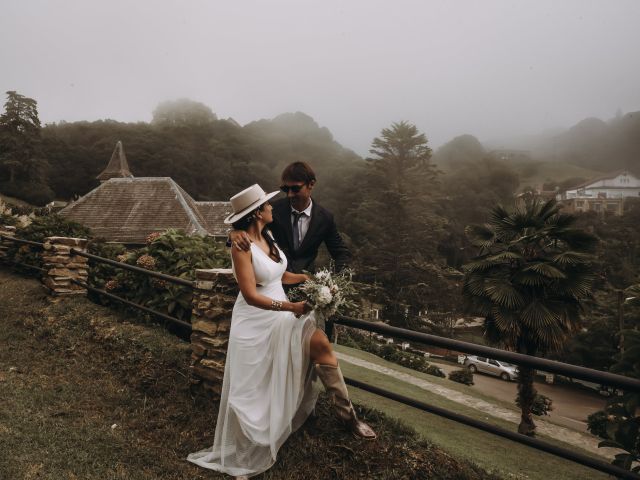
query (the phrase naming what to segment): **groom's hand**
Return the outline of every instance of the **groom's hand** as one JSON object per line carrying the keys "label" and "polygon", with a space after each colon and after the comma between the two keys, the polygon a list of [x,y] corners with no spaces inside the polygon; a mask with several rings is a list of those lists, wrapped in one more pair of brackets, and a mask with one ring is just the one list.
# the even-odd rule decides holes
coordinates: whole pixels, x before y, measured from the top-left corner
{"label": "groom's hand", "polygon": [[243,251],[250,251],[251,241],[246,231],[240,230],[234,230],[229,233],[229,240],[231,244],[231,247]]}

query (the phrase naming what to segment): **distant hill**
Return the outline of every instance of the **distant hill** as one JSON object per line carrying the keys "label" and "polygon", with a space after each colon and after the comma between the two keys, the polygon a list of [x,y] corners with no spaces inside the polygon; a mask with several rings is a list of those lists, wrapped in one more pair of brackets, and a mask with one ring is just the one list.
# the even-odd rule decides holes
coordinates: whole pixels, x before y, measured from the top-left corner
{"label": "distant hill", "polygon": [[528,162],[515,162],[509,165],[517,172],[520,181],[519,190],[521,191],[529,187],[536,189],[542,188],[544,185],[546,190],[550,186],[568,187],[576,185],[596,177],[602,175],[603,171],[591,169],[565,162],[555,161],[540,161],[532,160]]}
{"label": "distant hill", "polygon": [[446,171],[458,169],[469,163],[476,163],[485,157],[486,153],[485,147],[481,144],[477,138],[471,135],[465,134],[456,137],[442,146],[433,154],[432,161],[441,169]]}
{"label": "distant hill", "polygon": [[640,175],[640,112],[631,112],[607,122],[596,118],[590,118],[583,120],[566,131],[544,139],[540,139],[538,144],[532,148],[532,153],[535,157],[551,161],[560,161],[586,168],[603,171],[611,171],[625,169]]}

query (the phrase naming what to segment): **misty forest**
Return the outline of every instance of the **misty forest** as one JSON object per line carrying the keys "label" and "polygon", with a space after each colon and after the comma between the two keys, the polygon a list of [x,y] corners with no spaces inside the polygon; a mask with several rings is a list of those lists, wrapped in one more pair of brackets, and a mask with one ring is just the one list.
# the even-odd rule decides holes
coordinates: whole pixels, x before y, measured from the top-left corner
{"label": "misty forest", "polygon": [[[472,135],[457,136],[433,152],[429,145],[428,132],[421,132],[408,121],[390,122],[371,143],[370,155],[364,158],[335,142],[329,129],[321,126],[305,113],[286,113],[269,120],[258,120],[241,127],[232,119],[220,119],[209,106],[186,99],[161,102],[153,112],[152,122],[124,123],[113,120],[40,124],[36,100],[8,91],[4,112],[0,118],[0,193],[41,207],[53,200],[72,201],[99,185],[96,176],[103,170],[117,141],[122,141],[134,177],[171,177],[197,200],[227,200],[232,194],[256,182],[268,190],[276,190],[283,166],[302,159],[313,166],[319,179],[313,197],[335,213],[341,233],[354,253],[356,276],[384,308],[380,317],[394,325],[448,335],[452,320],[469,313],[461,301],[464,266],[480,253],[467,232],[469,225],[487,223],[495,206],[511,207],[517,201],[533,200],[541,193],[565,189],[605,173],[621,169],[640,175],[640,112],[621,114],[610,120],[586,119],[566,131],[537,139],[534,147],[527,151],[489,150]],[[617,353],[619,316],[616,292],[640,281],[640,199],[626,201],[624,216],[579,213],[576,225],[598,238],[593,292],[582,329],[555,355],[566,362],[609,370]],[[425,314],[437,321],[426,327],[419,319]],[[634,326],[638,319],[629,312],[626,325]]]}

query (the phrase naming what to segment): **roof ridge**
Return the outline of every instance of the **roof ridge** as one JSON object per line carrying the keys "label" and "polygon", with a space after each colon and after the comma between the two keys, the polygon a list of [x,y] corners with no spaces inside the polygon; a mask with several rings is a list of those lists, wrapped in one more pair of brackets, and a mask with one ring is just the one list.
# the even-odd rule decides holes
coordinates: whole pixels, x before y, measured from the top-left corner
{"label": "roof ridge", "polygon": [[176,192],[178,200],[185,210],[188,216],[200,234],[201,233],[207,236],[208,232],[198,219],[195,213],[192,209],[184,195],[187,195],[195,204],[195,200],[185,191],[172,179],[169,179],[170,187]]}
{"label": "roof ridge", "polygon": [[567,190],[579,189],[600,181],[605,180],[611,179],[615,178],[621,174],[625,173],[629,174],[629,170],[622,169],[607,174],[603,174],[588,181],[582,183],[578,185]]}

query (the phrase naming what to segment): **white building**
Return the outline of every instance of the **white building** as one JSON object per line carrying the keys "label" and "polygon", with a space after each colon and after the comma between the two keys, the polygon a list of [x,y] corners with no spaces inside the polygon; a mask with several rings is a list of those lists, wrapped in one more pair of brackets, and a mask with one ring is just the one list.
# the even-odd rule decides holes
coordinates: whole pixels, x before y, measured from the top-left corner
{"label": "white building", "polygon": [[594,211],[600,213],[609,212],[618,215],[622,215],[624,210],[624,199],[632,197],[640,198],[640,179],[636,177],[627,171],[620,171],[591,180],[566,191],[558,193],[556,198],[564,205],[568,212],[579,212]]}
{"label": "white building", "polygon": [[584,183],[562,193],[560,199],[585,198],[621,198],[636,197],[640,196],[640,179],[636,177],[627,171],[619,171]]}

